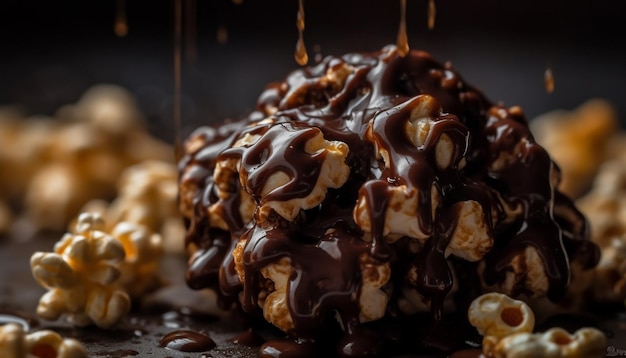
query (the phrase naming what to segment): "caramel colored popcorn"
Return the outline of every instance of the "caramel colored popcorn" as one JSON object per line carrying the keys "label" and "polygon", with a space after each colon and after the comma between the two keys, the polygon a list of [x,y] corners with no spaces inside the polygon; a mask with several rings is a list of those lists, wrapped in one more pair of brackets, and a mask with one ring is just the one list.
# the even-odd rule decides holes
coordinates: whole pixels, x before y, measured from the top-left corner
{"label": "caramel colored popcorn", "polygon": [[170,162],[149,160],[136,164],[125,169],[117,182],[118,196],[105,211],[105,218],[109,226],[108,230],[112,230],[112,225],[121,222],[131,223],[143,226],[150,232],[159,234],[162,239],[165,250],[169,252],[182,252],[184,247],[184,227],[177,203],[178,198],[177,185],[178,175],[176,166]]}
{"label": "caramel colored popcorn", "polygon": [[508,358],[537,357],[600,357],[605,355],[606,337],[599,329],[584,327],[571,334],[561,328],[552,328],[542,333],[532,333],[534,329],[534,313],[527,304],[499,293],[489,293],[476,298],[471,304],[468,311],[468,317],[470,322],[483,337],[483,353],[488,357]]}
{"label": "caramel colored popcorn", "polygon": [[88,356],[86,350],[80,342],[74,339],[61,337],[58,333],[48,330],[42,330],[29,333],[25,332],[22,326],[17,324],[8,324],[0,327],[0,356],[8,358],[85,358]]}
{"label": "caramel colored popcorn", "polygon": [[265,267],[261,271],[262,276],[273,282],[274,290],[268,294],[263,303],[263,315],[266,320],[282,330],[286,332],[290,331],[295,327],[286,301],[287,289],[287,283],[292,272],[291,263],[289,259],[282,259],[277,263],[273,263]]}
{"label": "caramel colored popcorn", "polygon": [[125,251],[125,259],[119,263],[120,276],[118,282],[129,295],[133,299],[139,298],[146,293],[153,291],[162,285],[159,273],[159,264],[163,251],[161,236],[156,233],[152,233],[144,226],[139,225],[127,222],[120,222],[111,230],[110,235],[120,241]]}
{"label": "caramel colored popcorn", "polygon": [[562,174],[562,178],[559,188],[566,194],[575,198],[580,196],[588,190],[596,173],[607,154],[607,144],[617,128],[618,124],[615,111],[610,103],[601,99],[592,99],[582,104],[577,108],[571,111],[561,110],[550,112],[540,116],[531,121],[531,127],[537,141],[548,150],[551,156],[560,167]]}
{"label": "caramel colored popcorn", "polygon": [[530,307],[524,302],[519,300],[515,300],[506,295],[494,292],[482,295],[475,299],[471,304],[468,311],[469,322],[476,328],[480,334],[486,337],[490,335],[499,339],[517,333],[530,332],[534,329],[535,319],[534,314]]}
{"label": "caramel colored popcorn", "polygon": [[60,163],[53,163],[42,168],[32,177],[24,200],[27,207],[28,215],[35,223],[38,228],[56,230],[65,226],[75,215],[79,210],[81,206],[93,197],[92,185],[85,181],[83,176],[73,166]]}
{"label": "caramel colored popcorn", "polygon": [[626,158],[617,157],[603,163],[593,183],[592,190],[576,201],[580,208],[586,215],[590,223],[592,240],[600,246],[602,254],[598,265],[587,279],[588,284],[586,288],[587,293],[595,302],[623,302],[626,298]]}
{"label": "caramel colored popcorn", "polygon": [[582,328],[571,334],[561,328],[552,328],[545,332],[541,333],[521,333],[515,334],[505,337],[497,343],[493,351],[492,356],[496,358],[525,358],[538,357],[571,358],[604,357],[606,352],[606,337],[602,332],[594,328]]}
{"label": "caramel colored popcorn", "polygon": [[0,169],[0,191],[3,197],[12,200],[19,200],[26,190],[30,179],[47,160],[47,148],[49,140],[57,126],[51,118],[43,117],[24,117],[19,111],[0,108]]}
{"label": "caramel colored popcorn", "polygon": [[98,215],[82,214],[78,220],[74,232],[66,234],[55,246],[52,253],[36,252],[31,258],[31,270],[37,282],[49,290],[41,297],[36,313],[45,319],[54,320],[65,314],[71,323],[81,326],[92,324],[105,328],[112,327],[130,310],[130,297],[120,286],[119,281],[121,273],[117,266],[125,259],[124,245],[120,241],[103,231],[104,223]]}
{"label": "caramel colored popcorn", "polygon": [[59,109],[53,118],[37,117],[19,119],[19,113],[0,111],[0,165],[3,169],[0,178],[1,197],[23,200],[25,212],[37,229],[63,230],[73,218],[77,216],[81,207],[91,199],[113,200],[117,181],[127,166],[150,160],[174,163],[173,148],[168,144],[152,136],[147,132],[143,118],[130,93],[122,88],[114,85],[97,85],[86,91],[82,98],[74,104]]}

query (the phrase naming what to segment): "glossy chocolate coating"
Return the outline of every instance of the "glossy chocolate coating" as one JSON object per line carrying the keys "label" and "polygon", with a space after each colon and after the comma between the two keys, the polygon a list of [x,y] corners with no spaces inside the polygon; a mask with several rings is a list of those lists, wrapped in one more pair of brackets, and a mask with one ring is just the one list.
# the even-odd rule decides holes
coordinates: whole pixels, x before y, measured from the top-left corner
{"label": "glossy chocolate coating", "polygon": [[[266,288],[266,280],[258,271],[282,258],[289,258],[293,270],[285,293],[294,327],[289,336],[314,343],[323,327],[337,314],[346,335],[336,343],[340,355],[376,354],[382,345],[371,335],[386,329],[359,324],[358,298],[362,282],[361,260],[391,265],[391,278],[384,291],[390,296],[386,320],[402,314],[396,305],[401,286],[408,286],[429,301],[435,323],[444,319],[443,304],[454,283],[454,276],[463,277],[459,284],[463,297],[457,297],[458,310],[463,313],[469,301],[484,290],[481,284],[498,285],[512,269],[511,261],[529,246],[535,248],[543,263],[550,299],[557,302],[566,292],[570,279],[570,262],[575,260],[588,269],[599,261],[599,249],[589,241],[586,221],[570,200],[555,189],[559,171],[546,151],[535,142],[521,109],[492,104],[479,90],[467,84],[449,64],[443,65],[424,52],[414,51],[401,58],[393,45],[375,53],[327,57],[318,65],[293,71],[284,82],[269,85],[258,99],[257,110],[239,121],[198,129],[187,141],[185,157],[180,162],[181,206],[194,209],[183,213],[188,223],[187,247],[193,250],[186,279],[192,289],[215,288],[225,308],[238,301],[244,311],[256,314],[259,294]],[[341,188],[329,190],[319,206],[303,211],[291,222],[274,213],[261,215],[257,209],[253,220],[245,223],[239,211],[242,187],[255,201],[258,209],[270,200],[285,200],[304,197],[315,188],[323,155],[305,153],[303,148],[307,141],[320,131],[328,141],[341,141],[350,147],[346,161],[351,174]],[[447,256],[445,251],[457,225],[460,203],[470,200],[480,203],[494,245],[481,261],[485,270],[478,271],[478,263]],[[419,229],[428,236],[416,254],[407,249],[410,238],[388,241],[383,234],[390,190],[400,185],[419,191],[418,215]],[[431,104],[428,116],[434,121],[424,144],[416,147],[406,136],[404,128],[414,107],[425,101]],[[230,159],[239,161],[238,175],[230,180],[228,198],[218,197],[214,175],[216,162]],[[353,210],[359,197],[367,197],[372,232],[367,233],[355,223]],[[436,162],[436,145],[444,134],[453,144],[450,164],[443,168]],[[231,252],[240,240],[246,240],[243,256],[245,279],[240,281]],[[228,225],[229,231],[210,226],[206,208],[216,204]],[[268,193],[262,192],[266,181],[279,170],[292,180]],[[324,76],[347,65],[350,71],[343,81],[333,82]],[[247,135],[260,137],[251,145],[235,146],[236,141]],[[514,294],[532,293],[521,279],[513,289]],[[431,201],[431,187],[438,189],[439,201]],[[377,155],[376,149],[388,152],[387,163]],[[417,272],[417,279],[409,280],[408,271]],[[507,154],[510,158],[503,165],[498,163]],[[520,209],[513,215],[505,207]]]}

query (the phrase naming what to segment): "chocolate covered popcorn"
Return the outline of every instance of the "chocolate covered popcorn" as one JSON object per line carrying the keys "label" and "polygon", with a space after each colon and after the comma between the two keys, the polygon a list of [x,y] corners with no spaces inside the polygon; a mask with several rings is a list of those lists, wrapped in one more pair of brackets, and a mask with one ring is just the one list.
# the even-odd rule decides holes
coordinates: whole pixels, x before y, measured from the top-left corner
{"label": "chocolate covered popcorn", "polygon": [[[561,178],[560,170],[533,137],[521,108],[491,104],[478,90],[465,82],[449,64],[442,65],[425,52],[414,51],[402,58],[393,45],[375,53],[328,57],[318,65],[293,71],[284,82],[270,84],[258,99],[257,110],[240,120],[198,129],[187,139],[180,164],[179,207],[187,224],[186,248],[190,256],[186,279],[192,289],[215,288],[223,307],[237,306],[247,313],[260,316],[297,342],[309,342],[297,349],[306,350],[315,345],[326,328],[340,327],[339,339],[329,342],[340,355],[377,355],[385,344],[387,328],[409,323],[411,314],[429,313],[436,325],[469,306],[469,301],[484,292],[499,291],[515,297],[547,298],[557,303],[568,291],[572,265],[586,271],[598,264],[599,248],[589,241],[585,218],[558,188]],[[281,344],[268,343],[262,350],[280,349]],[[426,339],[418,335],[411,340]]]}

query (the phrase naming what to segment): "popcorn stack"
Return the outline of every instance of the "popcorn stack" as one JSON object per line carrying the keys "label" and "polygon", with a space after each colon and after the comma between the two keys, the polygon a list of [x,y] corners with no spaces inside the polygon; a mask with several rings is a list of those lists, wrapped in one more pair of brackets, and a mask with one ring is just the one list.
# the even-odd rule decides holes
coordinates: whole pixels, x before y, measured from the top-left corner
{"label": "popcorn stack", "polygon": [[446,315],[466,309],[471,299],[484,292],[499,291],[515,297],[548,298],[556,303],[566,294],[571,278],[571,266],[586,272],[599,261],[599,249],[588,240],[584,217],[559,189],[560,171],[546,151],[534,141],[521,108],[491,104],[479,91],[464,82],[451,66],[439,64],[426,53],[415,51],[402,58],[392,45],[376,53],[329,57],[316,66],[293,71],[284,82],[270,84],[260,97],[255,111],[243,119],[218,126],[198,128],[186,141],[180,167],[180,210],[188,225],[186,245],[190,258],[186,279],[193,289],[215,288],[224,308],[236,304],[249,314],[258,314],[297,340],[313,341],[334,316],[345,332],[336,349],[343,354],[378,354],[365,322],[381,321],[378,331],[380,340],[386,322],[419,312],[431,312],[436,321],[444,320]]}

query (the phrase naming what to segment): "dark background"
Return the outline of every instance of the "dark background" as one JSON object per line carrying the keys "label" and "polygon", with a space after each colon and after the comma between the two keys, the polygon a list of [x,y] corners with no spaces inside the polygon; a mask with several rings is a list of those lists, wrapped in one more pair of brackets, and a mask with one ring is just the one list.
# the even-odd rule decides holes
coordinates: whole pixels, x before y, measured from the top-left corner
{"label": "dark background", "polygon": [[[572,108],[593,97],[605,98],[615,104],[623,124],[626,118],[626,41],[622,35],[626,13],[626,0],[569,1],[435,0],[437,15],[434,31],[427,28],[427,0],[407,0],[407,25],[410,46],[431,52],[440,61],[450,61],[467,81],[481,88],[490,99],[523,107],[529,119],[556,108]],[[88,87],[100,83],[111,83],[124,86],[136,96],[152,127],[162,133],[171,133],[174,91],[174,0],[125,0],[129,32],[123,39],[114,35],[113,26],[118,0],[60,1],[12,1],[0,2],[0,104],[16,104],[33,114],[52,114],[60,105],[75,102]],[[298,67],[292,56],[298,34],[295,25],[298,0],[244,0],[239,6],[229,0],[182,0],[185,7],[182,92],[183,98],[183,123],[186,132],[197,125],[243,115],[253,108],[257,96],[268,82],[282,79],[289,71]],[[307,0],[305,39],[313,64],[315,44],[323,55],[377,50],[396,39],[400,9],[399,0]],[[555,92],[546,94],[543,76],[548,63],[552,66],[555,78]],[[219,44],[215,36],[220,25],[228,28],[228,43]]]}

